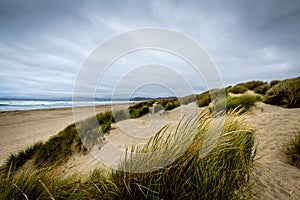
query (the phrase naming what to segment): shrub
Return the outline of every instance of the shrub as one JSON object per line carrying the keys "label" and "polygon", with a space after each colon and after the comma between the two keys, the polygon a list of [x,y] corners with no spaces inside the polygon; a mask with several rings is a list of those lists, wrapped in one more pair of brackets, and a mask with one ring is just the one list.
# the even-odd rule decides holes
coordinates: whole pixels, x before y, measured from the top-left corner
{"label": "shrub", "polygon": [[299,129],[296,134],[294,139],[288,144],[286,151],[287,157],[288,155],[289,162],[290,164],[299,168],[300,168],[300,129]]}
{"label": "shrub", "polygon": [[259,86],[267,84],[267,82],[260,81],[254,80],[253,81],[249,81],[244,83],[240,83],[236,85],[238,86],[242,86],[250,90],[255,90],[255,88],[259,87]]}
{"label": "shrub", "polygon": [[165,110],[168,110],[166,111],[171,110],[179,106],[180,106],[180,104],[178,100],[171,102],[169,102],[164,106]]}
{"label": "shrub", "polygon": [[269,104],[283,106],[281,107],[292,108],[299,108],[300,106],[300,77],[297,78],[289,79],[280,82],[267,91],[266,95],[266,99],[265,102]]}
{"label": "shrub", "polygon": [[130,118],[135,119],[133,118],[138,118],[139,116],[139,109],[133,108],[132,108],[129,110]]}
{"label": "shrub", "polygon": [[139,109],[139,115],[141,116],[147,114],[149,111],[149,107],[147,106],[143,106],[143,107]]}
{"label": "shrub", "polygon": [[235,85],[237,86],[232,87],[230,90],[231,93],[238,94],[246,92],[248,89],[246,87],[239,85]]}
{"label": "shrub", "polygon": [[239,112],[244,112],[248,110],[249,110],[250,107],[253,106],[256,101],[262,101],[262,96],[260,95],[247,94],[243,94],[239,96],[229,96],[226,98],[226,102],[225,103],[225,99],[218,99],[210,106],[210,110],[214,112],[220,112],[224,111],[224,105],[226,105],[227,112],[234,109],[237,109],[241,111]]}
{"label": "shrub", "polygon": [[226,94],[229,94],[227,93],[231,92],[232,86],[227,86],[225,89]]}
{"label": "shrub", "polygon": [[131,108],[130,106],[129,111],[130,117],[134,119],[134,118],[138,118],[148,113],[149,112],[149,108],[147,104],[143,105],[142,107],[136,108]]}
{"label": "shrub", "polygon": [[207,91],[198,95],[197,96],[197,105],[200,107],[208,106],[211,101],[211,100],[210,96],[209,91]]}
{"label": "shrub", "polygon": [[160,105],[164,108],[160,108],[158,107],[154,108],[154,112],[156,112],[163,109],[166,110],[171,110],[181,105],[180,104],[180,103],[178,99],[176,98],[168,98],[166,99],[156,101],[158,102],[156,103]]}
{"label": "shrub", "polygon": [[197,98],[195,94],[191,94],[193,95],[189,95],[184,97],[180,99],[181,104],[186,105],[190,103],[198,101],[197,100]]}
{"label": "shrub", "polygon": [[263,95],[270,89],[270,85],[266,83],[266,84],[258,86],[254,89],[254,92],[259,94],[263,94]]}
{"label": "shrub", "polygon": [[280,80],[272,80],[270,83],[270,87],[272,87],[281,82]]}

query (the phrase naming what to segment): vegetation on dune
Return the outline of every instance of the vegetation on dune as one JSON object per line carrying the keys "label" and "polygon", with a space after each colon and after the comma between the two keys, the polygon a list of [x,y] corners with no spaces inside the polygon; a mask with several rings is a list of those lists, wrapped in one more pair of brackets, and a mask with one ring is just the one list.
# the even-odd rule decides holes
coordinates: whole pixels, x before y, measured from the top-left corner
{"label": "vegetation on dune", "polygon": [[190,103],[198,101],[197,100],[197,95],[193,94],[191,95],[189,95],[184,97],[180,99],[180,103],[183,105],[186,105]]}
{"label": "vegetation on dune", "polygon": [[180,100],[176,98],[166,98],[168,99],[154,100],[143,102],[138,103],[129,107],[128,109],[118,110],[113,113],[113,118],[112,122],[116,122],[131,118],[132,119],[138,118],[148,113],[149,113],[151,107],[153,107],[154,113],[158,112],[160,110],[167,110],[165,111],[171,110],[179,106],[180,106]]}
{"label": "vegetation on dune", "polygon": [[[132,147],[131,152],[137,153],[141,152],[149,154],[138,155],[130,154],[120,165],[121,171],[114,170],[110,171],[96,170],[87,178],[81,178],[76,175],[64,176],[58,169],[57,165],[36,167],[31,161],[26,163],[20,171],[0,171],[0,189],[1,199],[119,199],[223,199],[244,198],[248,195],[249,187],[248,182],[255,154],[254,135],[254,130],[246,125],[241,117],[237,118],[235,112],[230,112],[225,119],[224,127],[220,135],[207,130],[219,131],[219,124],[215,124],[210,128],[212,117],[207,113],[203,112],[197,121],[188,120],[173,133],[166,137],[164,131],[157,133],[144,147]],[[130,170],[147,167],[164,160],[176,154],[176,159],[171,160],[165,167],[144,173],[135,173]],[[214,141],[210,151],[203,155],[203,144],[208,141]],[[156,153],[162,149],[166,154]],[[187,149],[183,148],[183,144],[188,144]]]}
{"label": "vegetation on dune", "polygon": [[[231,112],[227,117],[220,138],[214,138],[214,134],[209,135],[207,130],[211,120],[206,113],[202,115],[196,125],[187,123],[173,135],[164,140],[162,136],[166,132],[162,132],[142,148],[133,148],[133,152],[151,153],[140,156],[129,156],[119,167],[125,171],[113,171],[112,176],[113,182],[117,184],[122,199],[230,199],[239,197],[245,195],[244,190],[249,189],[247,185],[254,156],[254,138],[253,134],[254,130],[247,127],[236,118],[236,113]],[[137,173],[123,172],[133,170],[142,169],[153,164],[153,161],[159,163],[173,155],[178,155],[177,159],[164,168],[154,171],[146,173]],[[201,156],[202,145],[206,140],[213,141],[214,139],[217,141],[212,150],[204,157]],[[191,144],[186,151],[181,151],[182,145],[191,142]],[[166,156],[154,152],[156,152],[165,147]],[[220,124],[216,124],[213,130],[217,131]],[[193,138],[194,128],[196,128],[196,136]]]}
{"label": "vegetation on dune", "polygon": [[221,98],[225,98],[227,94],[227,89],[230,87],[223,89],[214,89],[204,92],[200,94],[196,95],[197,99],[197,105],[200,107],[208,106],[211,102],[213,100]]}
{"label": "vegetation on dune", "polygon": [[[300,77],[281,81],[275,80],[269,83],[261,81],[251,81],[222,89],[216,89],[178,99],[172,98],[147,101],[132,105],[126,110],[119,110],[113,113],[111,111],[98,114],[75,124],[70,125],[44,143],[40,142],[15,155],[11,155],[7,161],[0,169],[0,199],[138,199],[234,199],[247,197],[249,189],[248,181],[256,151],[254,140],[254,130],[246,125],[243,121],[243,112],[246,111],[258,101],[289,108],[300,107]],[[187,104],[196,101],[199,107],[209,106],[196,121],[188,120],[179,127],[175,132],[168,135],[164,129],[151,138],[146,145],[130,149],[125,160],[120,163],[120,170],[96,170],[89,176],[84,178],[75,174],[66,177],[61,170],[60,165],[64,164],[74,152],[84,152],[103,142],[104,133],[109,131],[112,123],[127,119],[141,117],[153,109],[154,113],[160,110],[171,110],[183,104]],[[300,131],[298,131],[294,140],[287,146],[286,151],[291,164],[300,167]],[[226,108],[224,127],[214,121],[224,114],[224,104]],[[208,110],[218,113],[218,118],[212,118]],[[166,160],[171,161],[162,168],[158,165]],[[154,169],[145,173],[136,173],[150,167]],[[204,151],[209,144],[212,144],[212,151]],[[255,94],[244,92],[251,89]],[[239,94],[232,96],[228,95],[229,92]],[[191,144],[185,149],[181,148],[186,144]],[[222,131],[220,135],[216,134],[218,130]],[[173,156],[177,157],[173,160],[169,160]],[[157,169],[153,164],[158,163]]]}
{"label": "vegetation on dune", "polygon": [[[283,80],[282,81],[274,80],[269,83],[262,81],[251,81],[243,83],[240,83],[234,86],[229,86],[225,88],[225,92],[227,97],[226,98],[211,97],[214,92],[219,90],[212,90],[204,92],[200,94],[196,95],[197,99],[197,104],[199,107],[208,106],[209,104],[211,110],[220,111],[226,100],[226,105],[227,109],[233,109],[239,106],[241,109],[247,110],[257,101],[263,101],[268,104],[276,105],[288,108],[296,108],[300,107],[300,77],[295,78]],[[249,90],[252,90],[256,95],[248,94],[244,93]],[[240,94],[238,96],[227,95],[228,93]],[[213,105],[210,105],[212,103]]]}
{"label": "vegetation on dune", "polygon": [[254,80],[253,81],[249,81],[244,83],[240,83],[234,86],[227,89],[227,92],[230,92],[236,94],[240,94],[244,93],[249,90],[253,90],[256,93],[261,94],[265,94],[266,92],[270,87],[270,85],[266,82]]}
{"label": "vegetation on dune", "polygon": [[226,99],[216,99],[209,107],[211,111],[216,112],[222,112],[226,108],[227,112],[228,111],[235,109],[240,110],[240,114],[241,113],[249,110],[250,107],[254,105],[255,102],[264,100],[262,99],[264,98],[260,95],[256,94],[243,94],[239,96],[227,96]]}
{"label": "vegetation on dune", "polygon": [[207,91],[202,93],[198,95],[197,96],[197,105],[200,107],[208,106],[211,101],[211,100],[210,96],[209,91]]}
{"label": "vegetation on dune", "polygon": [[33,160],[35,165],[39,168],[47,163],[50,166],[54,164],[61,164],[67,161],[70,156],[75,152],[85,152],[90,149],[95,145],[101,143],[104,133],[108,132],[111,126],[111,123],[131,118],[138,118],[148,113],[150,108],[155,102],[159,102],[159,105],[162,105],[164,110],[170,110],[180,105],[178,99],[172,98],[173,99],[168,99],[156,101],[154,100],[146,102],[142,102],[131,106],[126,110],[115,111],[114,115],[111,111],[97,114],[96,117],[91,117],[76,124],[72,124],[67,127],[56,135],[52,136],[49,140],[43,143],[40,142],[14,155],[10,156],[3,168],[7,171],[16,171],[28,161]]}
{"label": "vegetation on dune", "polygon": [[299,168],[300,168],[300,129],[297,130],[299,131],[297,131],[294,139],[288,144],[286,149],[286,153],[288,157],[289,161],[290,164]]}
{"label": "vegetation on dune", "polygon": [[269,104],[283,106],[281,107],[292,108],[299,108],[300,106],[300,76],[296,78],[283,80],[276,84],[266,92],[266,98],[265,102]]}
{"label": "vegetation on dune", "polygon": [[237,85],[235,86],[234,86],[228,91],[235,94],[239,94],[244,93],[249,89],[241,85]]}
{"label": "vegetation on dune", "polygon": [[255,93],[264,95],[270,88],[270,85],[267,83],[265,83],[265,84],[257,86],[254,90]]}
{"label": "vegetation on dune", "polygon": [[249,90],[255,90],[256,88],[261,86],[267,84],[267,82],[256,80],[252,80],[254,81],[249,81],[244,83],[240,83],[236,85],[238,86],[242,86],[248,89]]}
{"label": "vegetation on dune", "polygon": [[104,134],[110,127],[112,119],[112,112],[106,112],[95,115],[97,117],[91,117],[83,121],[78,123],[77,125],[73,124],[70,125],[56,135],[52,136],[49,140],[43,143],[40,142],[14,155],[11,155],[4,166],[2,166],[2,170],[11,172],[16,171],[22,167],[27,161],[31,160],[36,167],[39,168],[46,166],[59,165],[67,161],[70,156],[76,151],[81,152],[85,152],[94,145],[99,143]]}
{"label": "vegetation on dune", "polygon": [[176,98],[172,98],[168,99],[165,99],[158,101],[158,105],[159,103],[166,111],[171,110],[181,105],[180,104],[180,103],[178,99]]}
{"label": "vegetation on dune", "polygon": [[270,87],[272,87],[281,82],[280,80],[272,80],[270,83]]}

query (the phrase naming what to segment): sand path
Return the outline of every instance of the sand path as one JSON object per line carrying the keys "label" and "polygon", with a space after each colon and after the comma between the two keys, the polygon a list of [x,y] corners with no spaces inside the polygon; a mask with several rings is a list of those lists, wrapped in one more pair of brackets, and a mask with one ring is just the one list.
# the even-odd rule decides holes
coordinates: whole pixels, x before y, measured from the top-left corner
{"label": "sand path", "polygon": [[285,145],[294,137],[296,131],[300,124],[300,109],[286,109],[279,107],[261,103],[257,103],[256,108],[252,110],[252,113],[247,120],[257,128],[256,137],[257,141],[259,144],[258,149],[257,160],[252,181],[256,180],[257,187],[255,192],[258,192],[253,199],[300,199],[300,169],[297,168],[288,164],[286,156],[284,152]]}

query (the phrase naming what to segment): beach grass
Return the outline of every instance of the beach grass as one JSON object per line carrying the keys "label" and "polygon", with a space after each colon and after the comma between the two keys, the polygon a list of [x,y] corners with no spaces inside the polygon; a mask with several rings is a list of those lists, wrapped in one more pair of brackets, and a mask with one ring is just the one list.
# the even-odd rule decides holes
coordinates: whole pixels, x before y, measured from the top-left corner
{"label": "beach grass", "polygon": [[276,80],[276,84],[272,87],[266,92],[266,98],[265,102],[269,104],[276,105],[288,108],[299,108],[300,106],[300,76],[296,78],[288,79],[278,82]]}
{"label": "beach grass", "polygon": [[[248,126],[243,120],[243,116],[238,117],[235,111],[230,112],[226,115],[223,128],[217,123],[212,123],[214,119],[206,109],[195,121],[191,118],[182,123],[174,132],[168,133],[163,129],[150,139],[144,146],[134,147],[128,150],[128,156],[120,164],[120,170],[94,170],[90,176],[82,177],[77,174],[66,176],[60,171],[58,159],[54,159],[56,163],[52,163],[53,159],[44,157],[40,165],[36,165],[34,159],[28,159],[23,165],[13,169],[14,162],[7,163],[8,168],[0,168],[0,189],[1,199],[221,199],[239,199],[247,198],[249,194],[249,187],[248,182],[255,155],[254,129]],[[48,142],[44,144],[38,144],[26,152],[32,158],[37,156],[35,152]],[[208,141],[214,141],[210,147],[210,151],[204,150],[203,146]],[[159,166],[165,159],[169,161],[165,166]],[[104,115],[98,115],[110,120],[108,112]],[[70,135],[68,141],[74,141],[74,136]],[[71,130],[73,126],[69,126],[66,130]],[[152,169],[143,173],[144,169]],[[58,141],[52,138],[48,141]],[[220,134],[214,134],[220,130]],[[189,144],[186,148],[183,144]]]}
{"label": "beach grass", "polygon": [[216,99],[209,107],[210,110],[214,112],[225,112],[225,110],[226,108],[226,111],[230,111],[236,109],[241,111],[239,113],[245,112],[249,110],[251,106],[252,106],[258,101],[263,101],[264,97],[263,96],[258,94],[253,94],[245,93],[237,96],[227,96],[226,99],[222,98]]}
{"label": "beach grass", "polygon": [[237,86],[234,86],[228,91],[235,94],[240,94],[244,93],[249,89],[244,86],[240,85],[235,85]]}
{"label": "beach grass", "polygon": [[296,132],[294,139],[287,144],[286,149],[286,153],[288,157],[289,162],[290,164],[299,168],[300,168],[300,127]]}
{"label": "beach grass", "polygon": [[87,152],[88,148],[92,147],[94,145],[99,143],[99,141],[103,136],[109,129],[111,125],[112,121],[112,111],[96,114],[96,117],[91,117],[76,124],[72,124],[68,126],[63,130],[56,135],[52,136],[49,140],[43,143],[39,142],[28,148],[16,154],[9,157],[4,166],[0,167],[5,171],[16,171],[25,164],[29,160],[33,161],[34,165],[38,168],[44,167],[46,165],[50,166],[55,165],[59,165],[65,163],[70,157],[75,152]]}

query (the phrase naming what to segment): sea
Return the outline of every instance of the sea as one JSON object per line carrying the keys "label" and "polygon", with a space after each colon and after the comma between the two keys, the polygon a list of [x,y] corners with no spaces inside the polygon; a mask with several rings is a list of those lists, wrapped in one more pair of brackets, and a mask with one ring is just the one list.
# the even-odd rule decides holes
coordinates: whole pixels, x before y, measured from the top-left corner
{"label": "sea", "polygon": [[[0,99],[0,112],[5,111],[27,110],[45,109],[54,108],[68,108],[73,107],[73,101],[71,100],[46,100],[26,99]],[[137,101],[116,100],[96,100],[94,101],[88,101],[80,102],[81,106],[89,106],[108,105],[114,104],[129,103],[133,103]]]}

